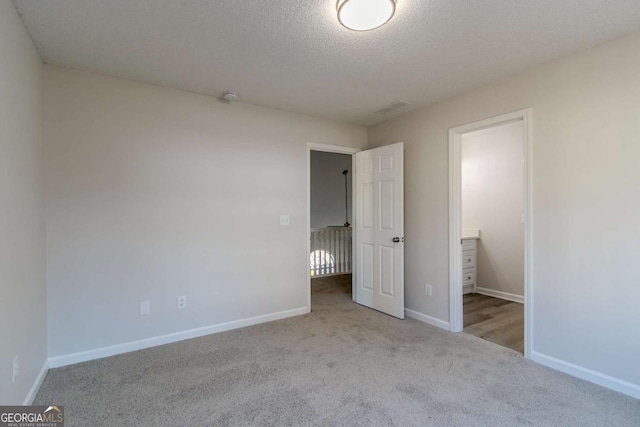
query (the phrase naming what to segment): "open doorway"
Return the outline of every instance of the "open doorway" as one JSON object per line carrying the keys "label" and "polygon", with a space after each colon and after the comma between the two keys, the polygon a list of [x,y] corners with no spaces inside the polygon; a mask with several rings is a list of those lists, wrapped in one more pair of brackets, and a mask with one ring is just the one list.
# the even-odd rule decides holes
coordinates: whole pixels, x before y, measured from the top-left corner
{"label": "open doorway", "polygon": [[528,316],[530,312],[530,283],[528,279],[529,231],[530,216],[528,212],[530,193],[528,176],[529,166],[529,109],[455,128],[450,131],[450,261],[451,331],[465,332],[517,351],[529,357],[530,339]]}
{"label": "open doorway", "polygon": [[463,266],[463,331],[524,354],[524,243],[523,184],[523,122],[519,120],[472,132],[463,134],[461,152],[461,194],[462,202],[461,207]]}
{"label": "open doorway", "polygon": [[[401,319],[405,318],[404,297],[404,226],[403,167],[404,144],[400,142],[364,151],[343,147],[308,143],[307,170],[308,205],[307,253],[306,268],[309,273],[307,307],[311,312],[312,288],[312,277],[319,277],[318,271],[326,277],[337,275],[352,276],[343,278],[351,281],[351,300],[361,305]],[[341,190],[335,191],[338,200],[346,202],[336,202],[336,206],[345,207],[336,209],[346,215],[330,220],[338,224],[323,223],[320,232],[329,234],[328,248],[332,248],[338,240],[337,254],[326,250],[327,246],[317,246],[312,233],[311,217],[312,157],[313,152],[346,154],[351,157],[351,169],[345,173],[344,165],[334,169],[331,176],[339,176]],[[344,253],[342,261],[348,270],[340,270],[340,256]],[[343,292],[348,297],[348,281]],[[348,183],[351,175],[353,184]]]}
{"label": "open doorway", "polygon": [[308,163],[308,230],[308,265],[310,289],[309,309],[318,297],[324,300],[341,299],[353,299],[353,179],[353,154],[360,150],[315,144],[309,146]]}
{"label": "open doorway", "polygon": [[311,279],[312,295],[320,293],[345,293],[351,298],[352,278],[352,194],[352,156],[347,154],[317,151],[311,151],[310,166],[310,225],[311,229],[309,262]]}

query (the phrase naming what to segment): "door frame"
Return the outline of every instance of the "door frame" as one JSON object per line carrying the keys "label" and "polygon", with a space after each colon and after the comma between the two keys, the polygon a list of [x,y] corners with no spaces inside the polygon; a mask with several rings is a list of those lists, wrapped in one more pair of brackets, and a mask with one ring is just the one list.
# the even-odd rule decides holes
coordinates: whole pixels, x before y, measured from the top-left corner
{"label": "door frame", "polygon": [[307,142],[306,154],[307,160],[307,216],[306,223],[306,255],[305,262],[307,278],[307,312],[311,312],[311,278],[309,262],[309,257],[311,246],[310,238],[311,230],[311,156],[311,151],[316,151],[343,154],[351,155],[352,159],[352,220],[351,222],[352,230],[352,298],[355,302],[356,290],[356,272],[354,266],[355,252],[356,208],[355,193],[353,190],[353,176],[355,176],[356,163],[355,158],[355,154],[364,150],[350,147]]}
{"label": "door frame", "polygon": [[523,121],[524,175],[523,179],[524,191],[524,322],[524,358],[531,358],[533,339],[533,330],[532,313],[533,309],[532,254],[532,205],[533,197],[532,178],[533,174],[532,155],[532,112],[531,107],[467,124],[449,129],[449,272],[450,332],[462,332],[463,328],[462,249],[460,244],[462,236],[461,213],[462,206],[461,195],[461,154],[462,136],[468,133],[509,123],[519,121]]}

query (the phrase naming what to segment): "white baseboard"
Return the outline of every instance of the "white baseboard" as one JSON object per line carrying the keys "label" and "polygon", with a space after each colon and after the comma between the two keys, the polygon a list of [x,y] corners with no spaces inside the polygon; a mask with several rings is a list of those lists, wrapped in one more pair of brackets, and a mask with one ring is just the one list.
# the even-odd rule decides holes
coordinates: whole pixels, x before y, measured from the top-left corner
{"label": "white baseboard", "polygon": [[476,287],[476,293],[484,295],[502,299],[519,303],[524,304],[524,297],[519,295],[514,294],[490,289],[481,287]]}
{"label": "white baseboard", "polygon": [[31,405],[33,402],[44,380],[49,369],[49,364],[47,359],[45,361],[33,384],[26,397],[22,405]]}
{"label": "white baseboard", "polygon": [[55,368],[116,355],[180,341],[254,325],[310,313],[307,307],[298,308],[274,313],[217,324],[207,326],[160,336],[152,337],[130,342],[64,355],[49,358],[49,368]]}
{"label": "white baseboard", "polygon": [[602,386],[638,399],[640,399],[640,385],[635,384],[580,366],[540,353],[532,351],[531,356],[531,360],[548,367]]}
{"label": "white baseboard", "polygon": [[405,314],[406,316],[430,325],[449,331],[450,327],[449,322],[444,321],[428,315],[412,310],[405,308]]}

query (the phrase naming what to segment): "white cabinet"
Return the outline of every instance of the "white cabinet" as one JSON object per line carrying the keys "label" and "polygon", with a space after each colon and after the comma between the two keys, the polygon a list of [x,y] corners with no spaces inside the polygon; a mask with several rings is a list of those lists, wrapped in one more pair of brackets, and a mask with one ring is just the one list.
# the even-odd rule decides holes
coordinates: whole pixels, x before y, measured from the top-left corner
{"label": "white cabinet", "polygon": [[463,280],[463,294],[466,294],[475,292],[476,283],[477,261],[477,238],[463,238],[462,243],[462,258]]}

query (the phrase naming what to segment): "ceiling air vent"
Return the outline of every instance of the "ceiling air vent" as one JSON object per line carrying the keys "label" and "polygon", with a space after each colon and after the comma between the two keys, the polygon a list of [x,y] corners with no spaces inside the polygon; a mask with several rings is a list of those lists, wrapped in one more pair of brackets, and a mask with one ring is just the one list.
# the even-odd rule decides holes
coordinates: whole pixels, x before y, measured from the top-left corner
{"label": "ceiling air vent", "polygon": [[387,106],[377,111],[380,113],[385,114],[386,114],[403,107],[410,105],[408,102],[402,101],[394,101],[394,102]]}

